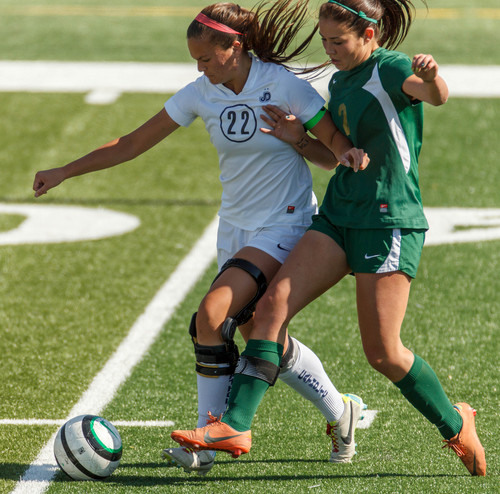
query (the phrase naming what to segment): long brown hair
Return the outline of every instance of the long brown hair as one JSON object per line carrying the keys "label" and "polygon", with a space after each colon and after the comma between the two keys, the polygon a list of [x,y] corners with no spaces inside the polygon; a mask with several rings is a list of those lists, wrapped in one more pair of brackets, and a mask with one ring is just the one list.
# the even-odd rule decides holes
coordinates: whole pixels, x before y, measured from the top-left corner
{"label": "long brown hair", "polygon": [[[333,19],[349,26],[349,28],[361,37],[367,27],[372,27],[375,31],[375,35],[380,46],[384,46],[390,49],[394,49],[404,40],[408,33],[411,24],[414,18],[415,8],[411,0],[342,0],[339,2],[357,12],[364,12],[367,17],[379,21],[375,24],[364,17],[350,11],[335,3],[325,3],[320,6],[319,18]],[[427,8],[426,0],[422,0],[422,1]]]}
{"label": "long brown hair", "polygon": [[195,20],[188,26],[187,38],[203,38],[212,43],[228,49],[236,39],[242,42],[245,50],[252,50],[262,61],[271,62],[285,66],[293,60],[297,60],[307,48],[317,29],[317,25],[303,42],[288,52],[299,31],[311,18],[308,11],[309,0],[278,0],[274,2],[264,1],[258,4],[253,10],[249,10],[232,3],[218,3],[205,7],[201,12],[209,18],[227,26],[242,34],[229,34],[211,28]]}

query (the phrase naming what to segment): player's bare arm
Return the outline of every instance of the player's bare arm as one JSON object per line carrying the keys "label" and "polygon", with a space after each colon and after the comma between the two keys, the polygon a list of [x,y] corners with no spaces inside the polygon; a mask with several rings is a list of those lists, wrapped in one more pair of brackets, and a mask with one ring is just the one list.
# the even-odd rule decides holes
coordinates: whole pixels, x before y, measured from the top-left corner
{"label": "player's bare arm", "polygon": [[326,170],[332,170],[338,165],[338,161],[333,153],[320,142],[307,134],[302,123],[296,116],[288,114],[275,105],[266,105],[262,108],[266,113],[261,115],[261,119],[271,127],[270,129],[264,127],[259,130],[275,137],[292,145],[296,151],[316,166]]}
{"label": "player's bare arm", "polygon": [[131,133],[107,143],[88,154],[62,167],[41,171],[36,174],[33,185],[35,197],[39,197],[69,178],[104,169],[132,160],[158,143],[178,128],[178,124],[173,121],[164,108],[153,117]]}
{"label": "player's bare arm", "polygon": [[412,69],[414,74],[406,79],[403,84],[402,88],[405,93],[415,99],[437,106],[444,104],[447,100],[449,95],[449,91],[446,83],[442,77],[438,74],[439,70],[439,66],[432,56],[428,54],[416,54],[412,60]]}
{"label": "player's bare arm", "polygon": [[322,118],[311,130],[314,135],[338,157],[338,161],[343,165],[348,167],[352,167],[354,171],[363,170],[368,166],[370,160],[367,154],[361,149],[353,147],[351,141],[339,131],[333,121],[329,112],[326,112]]}
{"label": "player's bare arm", "polygon": [[[327,170],[331,170],[337,167],[339,162],[348,168],[352,163],[355,170],[367,168],[366,167],[370,159],[365,159],[365,153],[361,150],[354,148],[348,139],[344,137],[340,132],[338,136],[329,137],[332,139],[340,139],[341,141],[335,143],[335,147],[346,150],[337,157],[321,140],[315,139],[307,133],[299,119],[295,116],[287,113],[274,105],[267,105],[263,107],[266,114],[260,116],[272,129],[261,128],[262,132],[267,133],[293,145],[296,150],[307,159],[317,166]],[[332,126],[336,128],[328,116]]]}

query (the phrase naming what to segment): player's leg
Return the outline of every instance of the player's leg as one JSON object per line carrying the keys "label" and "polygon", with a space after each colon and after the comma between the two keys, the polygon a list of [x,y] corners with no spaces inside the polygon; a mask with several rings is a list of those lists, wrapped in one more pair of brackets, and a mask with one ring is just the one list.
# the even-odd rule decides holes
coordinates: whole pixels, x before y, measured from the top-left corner
{"label": "player's leg", "polygon": [[[238,356],[238,350],[232,337],[223,337],[221,329],[228,322],[234,322],[230,325],[233,332],[238,323],[246,319],[249,314],[241,313],[242,309],[249,307],[249,313],[253,312],[252,301],[265,290],[265,280],[271,278],[282,264],[268,254],[254,247],[244,247],[226,264],[225,255],[219,255],[219,264],[224,264],[209,291],[200,304],[196,317],[191,324],[190,333],[193,338],[196,362],[198,397],[198,427],[202,427],[209,423],[211,415],[217,417],[224,412]],[[183,467],[186,472],[196,471],[200,474],[205,474],[213,465],[214,452],[200,454],[183,448],[170,448],[163,451],[163,455],[170,465]],[[211,454],[212,464],[208,465],[209,459],[201,456]],[[243,329],[249,324],[242,324]]]}
{"label": "player's leg", "polygon": [[[279,379],[297,392],[304,398],[312,403],[322,414],[326,420],[326,434],[330,438],[332,446],[330,457],[330,462],[349,462],[355,453],[354,432],[354,427],[349,428],[349,437],[344,435],[341,441],[336,433],[340,419],[342,418],[346,407],[354,407],[354,415],[356,421],[362,418],[362,411],[366,406],[360,397],[356,397],[353,405],[347,395],[342,395],[337,389],[326,372],[320,359],[311,349],[295,338],[288,335],[286,339],[280,366]],[[253,319],[239,329],[246,343],[249,339],[253,325]]]}
{"label": "player's leg", "polygon": [[326,420],[326,433],[331,442],[330,462],[341,463],[349,462],[356,453],[354,437],[356,424],[363,417],[362,412],[367,407],[359,396],[350,394],[344,395],[339,392],[325,371],[321,361],[314,352],[295,338],[287,336],[288,346],[285,350],[281,361],[279,379],[286,383],[314,405],[323,415]]}
{"label": "player's leg", "polygon": [[255,412],[265,392],[278,376],[281,356],[286,334],[286,327],[291,317],[307,304],[341,279],[349,271],[343,250],[328,236],[316,231],[308,231],[294,249],[262,298],[257,305],[252,336],[240,359],[229,398],[228,409],[221,422],[210,426],[209,445],[203,439],[206,431],[202,428],[191,431],[173,431],[172,438],[183,445],[203,449],[213,448],[231,452],[235,456],[248,451],[251,443],[250,427]]}
{"label": "player's leg", "polygon": [[[222,327],[227,318],[234,316],[253,298],[257,290],[257,284],[252,275],[238,267],[230,267],[222,272],[214,282],[209,291],[200,304],[196,319],[196,336],[195,349],[197,364],[198,401],[199,415],[198,426],[206,425],[209,410],[214,416],[218,416],[224,412],[227,401],[227,397],[235,366],[236,360],[229,361],[225,356],[224,352],[229,348],[237,355],[234,341],[224,341],[221,332]],[[280,267],[280,263],[267,254],[252,247],[244,247],[233,258],[246,260],[259,269],[267,279],[271,278]],[[216,354],[214,359],[204,358],[204,354]]]}
{"label": "player's leg", "polygon": [[409,297],[411,277],[401,271],[382,273],[356,273],[358,315],[360,331],[364,350],[370,364],[378,371],[386,376],[399,388],[406,399],[432,423],[436,426],[449,445],[460,450],[459,456],[472,474],[484,475],[486,468],[483,449],[475,432],[473,412],[469,405],[460,404],[458,408],[453,406],[444,391],[436,375],[428,363],[405,347],[400,338],[400,332]]}
{"label": "player's leg", "polygon": [[[347,451],[343,446],[344,442],[339,446],[334,434],[332,434],[345,409],[344,398],[335,387],[326,373],[320,360],[314,352],[297,339],[287,336],[284,342],[284,352],[281,360],[279,378],[306,399],[316,406],[327,420],[327,433],[332,441],[332,452],[329,460],[335,462],[340,461],[344,462],[354,455],[354,441],[346,441],[353,446]],[[281,225],[277,227],[261,229],[249,239],[247,245],[255,247],[266,252],[282,263],[286,260],[290,252],[305,232],[305,227],[293,225]],[[238,327],[247,343],[253,324],[253,319],[245,325]]]}
{"label": "player's leg", "polygon": [[[291,318],[306,305],[340,280],[349,271],[343,250],[328,236],[316,231],[308,231],[297,244],[271,283],[267,291],[257,305],[251,338],[239,361],[244,363],[247,356],[249,360],[257,359],[256,363],[269,358],[280,363],[281,359],[280,348],[286,341],[286,329]],[[255,411],[265,391],[270,383],[263,379],[256,383],[256,378],[244,369],[237,368],[229,401],[229,405],[223,421],[229,423],[237,430],[248,430]],[[263,389],[262,396],[254,389],[259,388]],[[266,347],[261,350],[267,355],[260,355],[259,347]],[[279,354],[279,359],[272,357],[270,353]]]}

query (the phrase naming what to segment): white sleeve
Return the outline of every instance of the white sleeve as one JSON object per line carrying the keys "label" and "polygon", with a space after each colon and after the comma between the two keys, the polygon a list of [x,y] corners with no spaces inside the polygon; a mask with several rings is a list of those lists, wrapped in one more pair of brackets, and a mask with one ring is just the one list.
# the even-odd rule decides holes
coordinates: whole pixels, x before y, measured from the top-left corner
{"label": "white sleeve", "polygon": [[325,100],[312,86],[308,81],[301,79],[292,73],[287,71],[285,80],[282,87],[286,88],[285,102],[286,100],[290,108],[290,112],[297,117],[304,123],[314,118],[325,104]]}
{"label": "white sleeve", "polygon": [[164,105],[166,111],[171,118],[180,126],[187,127],[198,117],[197,104],[200,99],[200,94],[196,81],[189,84],[183,88],[166,101]]}

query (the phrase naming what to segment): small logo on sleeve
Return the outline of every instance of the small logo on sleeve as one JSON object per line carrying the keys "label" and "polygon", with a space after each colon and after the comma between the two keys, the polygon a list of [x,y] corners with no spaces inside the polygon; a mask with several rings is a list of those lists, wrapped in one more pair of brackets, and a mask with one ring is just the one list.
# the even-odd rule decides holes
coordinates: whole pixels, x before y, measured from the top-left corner
{"label": "small logo on sleeve", "polygon": [[380,213],[387,213],[388,211],[388,204],[380,204]]}
{"label": "small logo on sleeve", "polygon": [[295,211],[295,206],[288,206],[287,209],[286,213],[289,214],[293,214]]}

